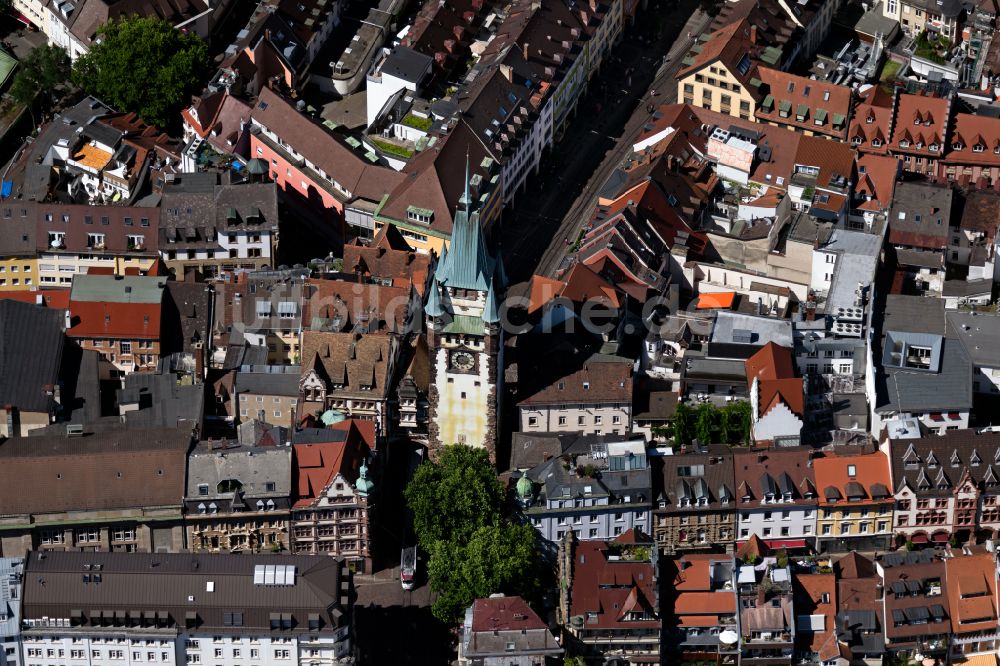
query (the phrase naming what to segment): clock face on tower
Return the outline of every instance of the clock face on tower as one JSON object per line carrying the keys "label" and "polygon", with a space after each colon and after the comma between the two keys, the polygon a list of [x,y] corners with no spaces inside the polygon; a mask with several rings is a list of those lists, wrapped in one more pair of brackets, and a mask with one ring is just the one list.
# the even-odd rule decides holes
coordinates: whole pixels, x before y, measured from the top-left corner
{"label": "clock face on tower", "polygon": [[460,371],[469,371],[473,369],[475,364],[475,361],[473,357],[469,352],[463,351],[453,351],[450,356],[450,363],[453,368]]}

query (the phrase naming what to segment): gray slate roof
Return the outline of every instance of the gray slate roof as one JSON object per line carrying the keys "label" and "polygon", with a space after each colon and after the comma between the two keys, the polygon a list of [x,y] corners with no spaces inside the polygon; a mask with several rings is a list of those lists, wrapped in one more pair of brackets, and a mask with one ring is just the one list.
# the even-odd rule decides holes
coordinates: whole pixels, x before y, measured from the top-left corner
{"label": "gray slate roof", "polygon": [[790,321],[760,316],[737,313],[726,311],[720,311],[717,316],[711,335],[711,343],[733,343],[739,341],[734,339],[734,331],[747,330],[752,334],[751,344],[762,346],[772,341],[781,346],[792,347],[793,343],[792,326]]}
{"label": "gray slate roof", "polygon": [[53,399],[45,393],[44,386],[54,386],[57,382],[64,341],[65,316],[63,312],[25,303],[2,299],[0,303],[0,404],[11,404],[23,411],[47,412]]}
{"label": "gray slate roof", "polygon": [[[341,589],[342,561],[331,557],[279,555],[253,556],[248,555],[80,552],[51,552],[41,556],[34,552],[28,556],[23,609],[26,620],[48,617],[71,618],[75,611],[89,624],[94,612],[124,612],[130,624],[132,612],[164,612],[165,626],[183,628],[191,612],[200,631],[219,630],[228,634],[237,631],[293,636],[303,633],[331,633],[348,620],[345,611],[348,603]],[[258,585],[253,581],[257,565],[291,566],[295,568],[294,585]],[[271,630],[271,618],[275,612],[292,614],[293,630]],[[322,622],[318,630],[308,629],[311,614]],[[239,628],[233,626],[232,613],[241,613]],[[90,578],[84,579],[85,565],[90,565]],[[91,579],[98,573],[102,580],[95,584]],[[207,591],[209,581],[214,591]]]}
{"label": "gray slate roof", "polygon": [[953,337],[944,338],[947,331],[943,299],[938,298],[889,294],[887,298],[883,322],[883,337],[881,342],[882,350],[893,333],[940,337],[939,371],[935,372],[907,368],[883,367],[879,377],[877,412],[884,413],[902,411],[963,411],[972,407],[972,364],[961,343]]}
{"label": "gray slate roof", "polygon": [[[236,442],[200,442],[188,457],[187,496],[189,500],[206,500],[232,497],[232,492],[217,492],[220,482],[228,480],[240,481],[245,498],[271,498],[288,497],[291,492],[291,446],[271,446],[267,447],[243,446]],[[201,485],[208,485],[208,494],[203,495],[198,492]],[[267,490],[267,483],[274,483],[274,490]]]}
{"label": "gray slate roof", "polygon": [[949,311],[947,314],[949,339],[958,339],[974,365],[981,367],[1000,367],[1000,315],[957,311]]}
{"label": "gray slate roof", "polygon": [[413,83],[419,83],[427,73],[432,63],[431,57],[404,46],[396,46],[387,57],[382,66],[382,73]]}
{"label": "gray slate roof", "polygon": [[935,435],[914,439],[904,439],[890,440],[890,456],[895,493],[906,484],[920,497],[950,497],[967,471],[978,489],[995,494],[1000,493],[1000,433],[979,433],[971,429],[946,431],[944,436]]}
{"label": "gray slate roof", "polygon": [[301,372],[301,366],[293,366],[243,365],[236,375],[235,390],[237,394],[243,393],[294,397],[298,395]]}
{"label": "gray slate roof", "polygon": [[162,302],[167,280],[163,277],[140,276],[88,275],[74,276],[71,292],[71,301],[121,303],[135,303],[158,304]]}

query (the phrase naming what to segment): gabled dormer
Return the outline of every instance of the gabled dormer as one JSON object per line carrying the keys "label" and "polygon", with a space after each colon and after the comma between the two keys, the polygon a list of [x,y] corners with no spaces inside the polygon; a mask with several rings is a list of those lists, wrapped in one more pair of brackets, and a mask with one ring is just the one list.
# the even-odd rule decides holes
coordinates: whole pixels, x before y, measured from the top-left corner
{"label": "gabled dormer", "polygon": [[921,469],[916,482],[918,490],[928,490],[932,487],[931,483],[926,474],[925,470]]}
{"label": "gabled dormer", "polygon": [[969,465],[972,467],[977,467],[982,464],[982,460],[978,453],[974,448],[970,456]]}
{"label": "gabled dormer", "polygon": [[953,467],[959,467],[962,463],[961,458],[957,450],[958,449],[954,449],[950,457],[950,465]]}
{"label": "gabled dormer", "polygon": [[904,467],[907,469],[915,469],[920,465],[921,460],[915,449],[914,444],[911,442],[903,456]]}
{"label": "gabled dormer", "polygon": [[926,459],[926,463],[927,467],[931,468],[935,468],[939,466],[939,463],[935,454],[932,449],[929,453]]}
{"label": "gabled dormer", "polygon": [[935,487],[940,490],[947,489],[951,487],[951,483],[946,474],[943,468],[940,468],[937,476],[935,480]]}

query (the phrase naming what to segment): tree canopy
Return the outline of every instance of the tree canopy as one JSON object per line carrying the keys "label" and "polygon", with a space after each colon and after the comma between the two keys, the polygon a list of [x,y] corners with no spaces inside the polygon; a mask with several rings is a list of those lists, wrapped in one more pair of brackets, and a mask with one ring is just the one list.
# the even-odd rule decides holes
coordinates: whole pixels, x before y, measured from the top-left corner
{"label": "tree canopy", "polygon": [[431,612],[442,621],[450,624],[460,621],[465,609],[476,599],[498,592],[536,598],[540,588],[541,571],[536,551],[537,534],[531,525],[512,524],[504,515],[504,491],[485,450],[456,444],[443,448],[437,461],[428,461],[419,466],[404,493],[413,515],[414,530],[420,545],[428,554],[428,574],[431,587],[439,594]]}
{"label": "tree canopy", "polygon": [[686,444],[696,437],[703,445],[715,442],[736,445],[749,443],[751,439],[751,410],[750,403],[744,399],[727,403],[722,407],[717,407],[709,403],[701,403],[695,409],[683,403],[678,404],[671,426],[671,430],[675,444]]}
{"label": "tree canopy", "polygon": [[441,541],[432,549],[428,567],[430,584],[439,594],[431,609],[435,617],[447,623],[459,622],[465,610],[476,599],[498,592],[518,595],[530,599],[536,597],[540,584],[535,545],[536,532],[530,525],[506,524],[485,526],[476,529],[467,541]]}
{"label": "tree canopy", "polygon": [[118,110],[136,112],[145,122],[164,128],[176,123],[178,113],[188,101],[190,94],[200,89],[207,69],[208,60],[206,44],[199,37],[179,31],[164,20],[141,17],[132,17],[108,23],[98,29],[98,38],[88,53],[77,59],[73,69],[74,83]]}
{"label": "tree canopy", "polygon": [[461,445],[443,447],[438,462],[427,462],[419,466],[405,491],[406,502],[413,513],[414,530],[420,545],[429,553],[436,542],[446,540],[460,543],[468,540],[479,527],[500,525],[504,493],[486,450]]}
{"label": "tree canopy", "polygon": [[50,91],[69,80],[71,73],[71,62],[65,50],[58,46],[48,45],[43,45],[34,49],[21,61],[10,90],[11,97],[19,104],[29,104],[40,91]]}

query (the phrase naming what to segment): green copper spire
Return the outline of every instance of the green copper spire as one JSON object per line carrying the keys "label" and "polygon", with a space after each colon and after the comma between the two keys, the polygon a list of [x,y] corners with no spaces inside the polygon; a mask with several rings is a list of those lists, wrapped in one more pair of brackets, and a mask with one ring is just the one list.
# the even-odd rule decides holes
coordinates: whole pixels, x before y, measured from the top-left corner
{"label": "green copper spire", "polygon": [[483,236],[478,213],[473,207],[469,190],[469,161],[467,157],[466,168],[466,180],[462,202],[456,211],[450,246],[447,256],[443,254],[435,278],[440,283],[452,288],[485,291],[489,289],[494,266],[487,252],[485,240]]}
{"label": "green copper spire", "polygon": [[495,291],[493,285],[491,284],[487,294],[485,306],[482,315],[483,321],[488,324],[494,324],[499,323],[500,319],[499,310],[495,295]]}
{"label": "green copper spire", "polygon": [[425,311],[428,316],[435,317],[439,317],[444,316],[445,312],[440,300],[439,291],[439,287],[436,280],[429,285],[429,292],[427,302],[425,307]]}
{"label": "green copper spire", "polygon": [[360,475],[356,483],[356,487],[361,495],[366,496],[371,493],[371,492],[374,487],[374,483],[370,480],[367,477],[368,468],[366,464],[362,464],[359,470]]}

